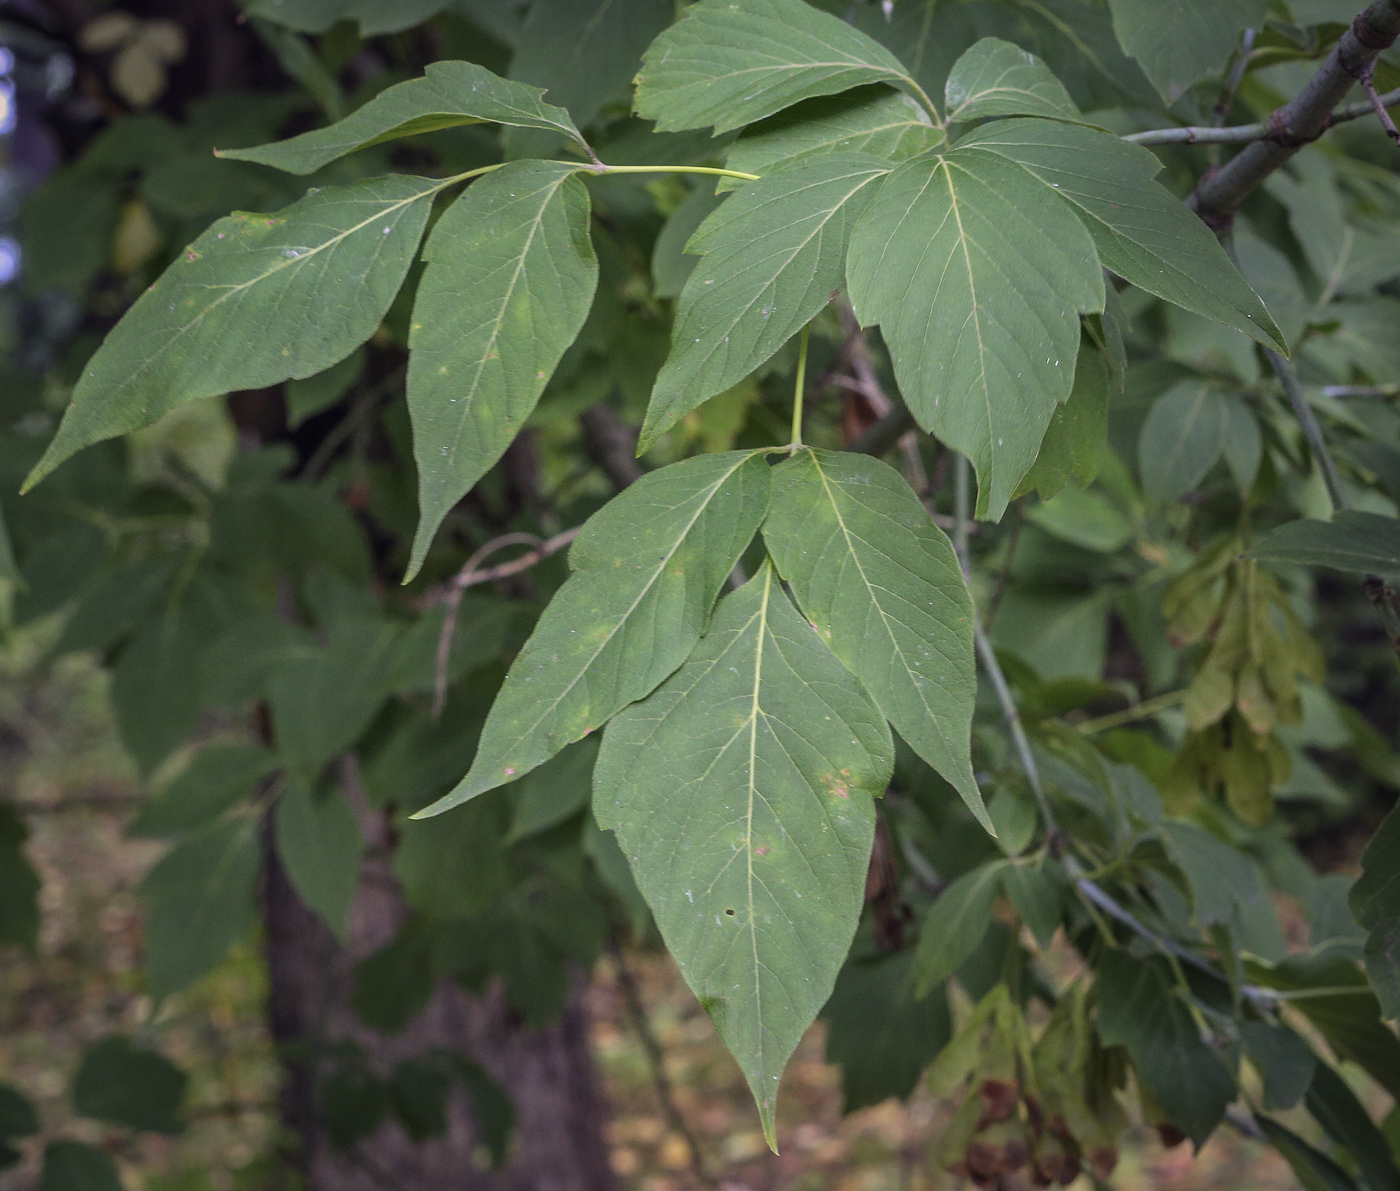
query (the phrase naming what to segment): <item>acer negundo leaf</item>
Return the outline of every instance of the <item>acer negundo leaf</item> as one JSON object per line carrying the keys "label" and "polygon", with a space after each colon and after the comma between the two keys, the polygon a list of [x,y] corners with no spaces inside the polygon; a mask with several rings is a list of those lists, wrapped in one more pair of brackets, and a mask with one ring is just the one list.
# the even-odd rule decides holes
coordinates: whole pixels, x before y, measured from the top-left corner
{"label": "acer negundo leaf", "polygon": [[686,663],[650,697],[625,709],[607,725],[595,773],[594,811],[600,825],[615,831],[671,954],[747,1076],[770,1146],[776,1146],[775,1115],[779,1077],[794,1048],[829,996],[859,918],[874,826],[874,798],[883,793],[893,767],[893,744],[883,714],[794,608],[767,563],[753,579],[719,603],[712,626]]}
{"label": "acer negundo leaf", "polygon": [[151,424],[186,401],[313,376],[346,356],[375,332],[408,273],[427,220],[432,197],[447,184],[439,180],[391,175],[316,191],[272,216],[238,213],[218,220],[185,250],[127,312],[84,367],[56,436],[26,481],[26,490],[83,447]]}
{"label": "acer negundo leaf", "polygon": [[429,236],[423,252],[428,264],[417,292],[409,340],[408,398],[419,477],[420,517],[405,581],[417,574],[442,519],[505,451],[533,410],[557,364],[587,318],[597,284],[598,264],[589,230],[590,200],[574,165],[542,161],[512,162],[474,183],[444,213]]}
{"label": "acer negundo leaf", "polygon": [[768,507],[769,469],[762,453],[734,452],[693,458],[643,476],[591,518],[571,547],[569,561],[575,572],[554,597],[509,672],[487,718],[472,768],[453,791],[419,815],[437,814],[534,769],[569,744],[600,727],[626,705],[646,695],[685,661],[704,630],[717,594],[751,540]]}
{"label": "acer negundo leaf", "polygon": [[475,63],[449,60],[428,65],[422,77],[399,83],[380,93],[350,115],[332,125],[277,142],[246,149],[222,150],[218,156],[271,166],[294,174],[309,174],[344,155],[386,141],[468,124],[491,123],[549,130],[565,135],[587,152],[587,146],[566,109],[542,102],[543,89],[503,78]]}

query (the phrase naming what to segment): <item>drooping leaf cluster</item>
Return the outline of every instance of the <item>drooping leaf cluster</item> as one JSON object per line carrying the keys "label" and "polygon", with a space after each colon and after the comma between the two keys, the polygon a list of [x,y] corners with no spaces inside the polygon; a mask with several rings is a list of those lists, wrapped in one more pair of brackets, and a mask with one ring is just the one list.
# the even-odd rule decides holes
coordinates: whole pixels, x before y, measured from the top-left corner
{"label": "drooping leaf cluster", "polygon": [[[1325,639],[1299,565],[1364,573],[1384,606],[1395,560],[1400,422],[1392,411],[1400,185],[1371,152],[1306,150],[1237,221],[1230,252],[1179,197],[1199,149],[1153,153],[1120,134],[1163,101],[1166,125],[1213,97],[1263,4],[897,4],[890,20],[866,4],[847,21],[798,0],[698,0],[671,24],[669,6],[536,3],[520,23],[483,5],[414,5],[402,28],[433,18],[467,47],[508,46],[508,68],[448,59],[382,89],[330,124],[278,141],[287,106],[221,124],[213,111],[143,139],[114,128],[45,189],[101,208],[100,263],[134,183],[167,235],[125,274],[159,273],[83,364],[54,435],[38,387],[16,391],[3,475],[29,487],[0,556],[19,622],[66,610],[61,646],[105,657],[126,745],[159,786],[132,832],[173,843],[145,880],[149,981],[157,999],[183,990],[252,931],[265,814],[276,854],[301,899],[341,934],[360,879],[365,807],[394,821],[408,925],[356,971],[356,1012],[375,1029],[401,1030],[444,976],[478,989],[497,976],[526,1020],[546,1022],[622,920],[643,940],[659,934],[749,1080],[771,1143],[781,1070],[820,1014],[852,1108],[909,1090],[925,1067],[938,1094],[963,1097],[938,1157],[983,1185],[1028,1166],[1041,1184],[1112,1172],[1129,1105],[1167,1139],[1206,1140],[1240,1096],[1302,1180],[1377,1191],[1400,1179],[1382,1136],[1316,1040],[1396,1094],[1397,922],[1387,818],[1351,891],[1301,861],[1278,808],[1349,806],[1332,756],[1354,753],[1365,789],[1395,788],[1400,760],[1327,680]],[[414,1138],[439,1133],[447,1088],[462,1083],[499,1161],[510,1122],[497,1089],[467,1055],[426,1054],[379,1072],[352,1048],[326,1052],[322,1098],[338,1144],[352,1145],[393,1112]],[[212,464],[194,449],[228,428],[209,399],[281,386],[290,441]],[[1320,461],[1268,366],[1291,354],[1362,507],[1333,519]],[[289,47],[351,20],[365,38],[397,30],[375,6],[326,0],[249,6]],[[1260,35],[1268,61],[1298,68],[1336,33],[1321,5],[1296,4]],[[34,202],[37,284],[83,294],[106,265],[44,268],[44,204]],[[180,753],[206,710],[237,716],[256,706],[263,728]],[[1343,1158],[1342,1166],[1269,1115],[1303,1103]],[[1262,111],[1299,84],[1255,64],[1238,95]],[[530,577],[478,583],[506,544],[540,552]],[[600,410],[639,427],[621,466],[589,426]],[[1039,960],[1060,944],[1077,951],[1086,976],[1056,991]],[[1305,907],[1307,949],[1288,948],[1272,897]],[[0,874],[28,890],[17,820]],[[230,213],[213,175],[267,214]],[[950,983],[976,1007],[955,1023]],[[33,940],[23,909],[4,937]]]}

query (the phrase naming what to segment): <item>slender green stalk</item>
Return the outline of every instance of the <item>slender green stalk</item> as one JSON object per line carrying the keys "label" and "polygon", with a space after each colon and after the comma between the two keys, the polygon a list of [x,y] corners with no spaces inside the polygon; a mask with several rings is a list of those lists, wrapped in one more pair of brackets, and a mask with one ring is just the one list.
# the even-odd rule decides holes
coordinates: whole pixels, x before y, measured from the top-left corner
{"label": "slender green stalk", "polygon": [[441,180],[436,189],[441,190],[461,182],[498,170],[508,163],[502,162],[473,169]]}
{"label": "slender green stalk", "polygon": [[578,165],[580,170],[598,175],[639,173],[708,175],[733,178],[749,181],[758,180],[758,175],[716,167],[664,165],[648,165],[616,166],[599,163],[595,165]]}
{"label": "slender green stalk", "polygon": [[953,455],[955,518],[953,539],[954,547],[963,564],[963,568],[970,582],[971,574],[969,553],[970,503],[970,468],[968,459],[960,452]]}
{"label": "slender green stalk", "polygon": [[1090,735],[1153,716],[1161,711],[1174,707],[1184,701],[1187,693],[1183,690],[1167,693],[1141,702],[1123,710],[1085,721],[1079,724],[1077,730],[1084,735]]}
{"label": "slender green stalk", "polygon": [[1322,430],[1307,400],[1296,372],[1291,364],[1278,353],[1266,348],[1265,355],[1282,386],[1324,480],[1325,485],[1335,510],[1340,512],[1350,508],[1350,501],[1343,486],[1338,468],[1330,452]]}
{"label": "slender green stalk", "polygon": [[789,448],[790,453],[802,446],[801,435],[810,331],[810,323],[804,325],[800,334],[798,364],[795,384],[791,440]]}
{"label": "slender green stalk", "polygon": [[943,129],[947,128],[947,123],[941,115],[931,98],[917,82],[911,77],[905,75],[905,80],[910,86],[918,99],[930,116],[936,127]]}

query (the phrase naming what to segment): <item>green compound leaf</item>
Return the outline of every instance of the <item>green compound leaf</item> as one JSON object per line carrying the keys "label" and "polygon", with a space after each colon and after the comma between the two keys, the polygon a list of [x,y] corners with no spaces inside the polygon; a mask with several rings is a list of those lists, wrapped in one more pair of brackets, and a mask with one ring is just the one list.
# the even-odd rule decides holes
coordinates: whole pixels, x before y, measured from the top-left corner
{"label": "green compound leaf", "polygon": [[874,827],[874,797],[883,792],[892,770],[893,746],[884,717],[788,601],[772,568],[766,564],[759,575],[721,602],[710,630],[686,664],[649,698],[626,709],[607,726],[595,773],[594,806],[600,826],[614,830],[669,949],[741,1067],[755,1096],[770,1145],[774,1144],[774,1116],[779,1077],[789,1056],[830,995],[859,918]]}
{"label": "green compound leaf", "polygon": [[1359,1191],[1357,1182],[1335,1162],[1279,1123],[1256,1112],[1254,1118],[1264,1135],[1289,1165],[1304,1191]]}
{"label": "green compound leaf", "polygon": [[1100,1003],[1097,1026],[1104,1045],[1125,1045],[1141,1078],[1145,1081],[1168,1118],[1199,1147],[1219,1123],[1236,1092],[1234,1080],[1219,1055],[1206,1044],[1185,1002],[1173,993],[1167,979],[1155,962],[1137,960],[1120,949],[1105,952],[1097,968]]}
{"label": "green compound leaf", "polygon": [[363,838],[356,815],[339,790],[315,790],[303,779],[291,779],[275,807],[275,837],[278,856],[301,900],[324,920],[342,942],[345,938],[351,901],[358,885]]}
{"label": "green compound leaf", "polygon": [[1019,486],[1018,497],[1036,488],[1044,501],[1053,497],[1072,479],[1086,489],[1098,475],[1107,447],[1109,404],[1109,367],[1102,354],[1084,338],[1081,342],[1071,394],[1056,410],[1040,446],[1036,461]]}
{"label": "green compound leaf", "polygon": [[122,1191],[122,1182],[112,1158],[104,1151],[86,1143],[69,1140],[55,1140],[45,1147],[42,1170],[37,1191]]}
{"label": "green compound leaf", "polygon": [[6,525],[2,508],[0,508],[0,583],[17,584],[22,583],[22,577],[18,569],[14,556],[11,540]]}
{"label": "green compound leaf", "polygon": [[1092,235],[1103,266],[1147,292],[1194,313],[1236,329],[1264,345],[1286,353],[1289,346],[1260,298],[1248,285],[1202,221],[1154,179],[1162,165],[1149,151],[1097,130],[1064,122],[1016,119],[983,126],[959,141],[959,147],[978,147],[1016,161],[1074,206]]}
{"label": "green compound leaf", "polygon": [[1039,58],[1018,46],[994,37],[978,40],[957,60],[945,84],[946,115],[950,123],[990,117],[1029,116],[1074,120],[1081,114],[1063,85]]}
{"label": "green compound leaf", "polygon": [[37,1113],[29,1099],[8,1083],[0,1083],[0,1144],[19,1138],[31,1136],[39,1131],[40,1125]]}
{"label": "green compound leaf", "polygon": [[872,156],[842,154],[801,160],[738,191],[705,219],[687,245],[687,252],[703,254],[682,290],[672,337],[673,349],[657,379],[640,439],[643,450],[683,415],[744,378],[775,353],[829,301],[833,290],[841,288],[849,232],[890,163]]}
{"label": "green compound leaf", "polygon": [[18,944],[32,951],[37,947],[39,923],[38,897],[40,889],[40,878],[29,860],[24,845],[30,832],[19,813],[8,804],[0,804],[0,945]]}
{"label": "green compound leaf", "polygon": [[1197,487],[1221,454],[1227,423],[1227,410],[1222,396],[1212,383],[1192,380],[1179,383],[1162,395],[1153,405],[1141,427],[1138,446],[1139,465],[1145,495],[1151,500],[1168,502],[1179,499]]}
{"label": "green compound leaf", "polygon": [[1385,1017],[1400,1018],[1400,809],[1393,809],[1369,842],[1362,857],[1363,872],[1351,889],[1349,901],[1357,922],[1370,931],[1365,948],[1365,963],[1368,975]]}
{"label": "green compound leaf", "polygon": [[414,304],[407,387],[419,475],[420,519],[406,579],[416,575],[444,516],[500,457],[534,408],[555,367],[587,318],[597,283],[598,266],[589,232],[590,198],[573,165],[552,162],[514,162],[475,183],[442,215],[425,244],[426,269]]}
{"label": "green compound leaf", "polygon": [[1308,1110],[1342,1151],[1355,1160],[1367,1188],[1373,1191],[1400,1191],[1400,1172],[1387,1140],[1349,1085],[1333,1067],[1325,1063],[1317,1063],[1305,1101]]}
{"label": "green compound leaf", "polygon": [[454,790],[418,815],[435,815],[531,771],[566,746],[599,727],[628,704],[647,695],[683,662],[700,638],[719,590],[758,528],[768,505],[769,469],[761,454],[739,452],[696,457],[643,476],[590,519],[571,548],[570,563],[576,572],[555,595],[511,669],[488,716],[472,768]]}
{"label": "green compound leaf", "polygon": [[134,1129],[174,1135],[183,1130],[180,1110],[187,1082],[186,1074],[158,1052],[135,1045],[123,1036],[110,1036],[97,1043],[86,1052],[75,1076],[72,1091],[74,1106],[81,1115]]}
{"label": "green compound leaf", "polygon": [[306,175],[353,151],[390,140],[463,125],[488,122],[556,131],[587,147],[566,109],[542,102],[543,89],[504,79],[475,63],[452,61],[429,64],[423,77],[400,83],[383,91],[346,118],[330,126],[281,141],[246,149],[224,150],[218,156],[271,166],[294,174]]}
{"label": "green compound leaf", "polygon": [[85,366],[55,439],[26,482],[27,489],[84,446],[149,425],[186,401],[313,376],[345,357],[375,332],[412,263],[439,180],[393,175],[314,192],[272,216],[237,213],[214,222],[133,305]]}
{"label": "green compound leaf", "polygon": [[1358,511],[1341,511],[1329,522],[1307,519],[1289,522],[1274,530],[1254,546],[1249,554],[1263,561],[1319,566],[1342,571],[1379,574],[1383,576],[1400,575],[1400,520],[1380,514]]}
{"label": "green compound leaf", "polygon": [[1080,335],[1078,314],[1104,308],[1104,282],[1092,241],[1072,212],[1024,169],[993,153],[957,148],[946,154],[918,158],[898,166],[872,199],[852,234],[847,268],[852,302],[863,324],[879,323],[891,352],[900,389],[920,425],[972,460],[979,478],[977,517],[998,519],[1035,459],[1054,410],[1071,392]]}
{"label": "green compound leaf", "polygon": [[915,751],[957,789],[977,819],[992,830],[971,766],[970,732],[977,685],[973,647],[973,605],[951,542],[934,524],[905,479],[885,463],[865,455],[803,450],[774,470],[772,504],[763,529],[769,552],[804,614],[840,660],[857,676],[890,722]]}
{"label": "green compound leaf", "polygon": [[925,1068],[949,1042],[952,1035],[952,1017],[946,992],[919,1000],[914,997],[914,947],[899,950],[850,960],[842,969],[822,1016],[827,1025],[826,1060],[842,1067],[843,1111],[848,1114],[895,1096],[903,1100],[914,1090]]}
{"label": "green compound leaf", "polygon": [[127,829],[128,835],[138,838],[159,838],[176,836],[211,822],[255,790],[277,767],[275,758],[266,749],[248,744],[211,744],[199,751],[189,765],[161,793],[147,800]]}
{"label": "green compound leaf", "polygon": [[1363,872],[1349,891],[1349,903],[1358,924],[1368,928],[1376,926],[1385,918],[1400,918],[1400,807],[1391,811],[1367,845],[1362,856]]}
{"label": "green compound leaf", "polygon": [[1265,18],[1265,0],[1108,0],[1114,28],[1123,51],[1136,60],[1166,104],[1171,105],[1197,80],[1223,66],[1244,27],[1257,27]]}
{"label": "green compound leaf", "polygon": [[[764,176],[798,159],[830,153],[868,153],[894,162],[935,148],[947,138],[943,131],[931,124],[929,114],[909,95],[889,91],[884,85],[859,88],[849,94],[811,99],[748,129],[730,148],[726,162],[728,169]],[[744,184],[734,179],[720,179],[719,190],[734,189]]]}
{"label": "green compound leaf", "polygon": [[261,860],[256,819],[250,817],[232,821],[220,821],[189,835],[156,864],[142,883],[141,894],[147,905],[146,940],[146,966],[153,996],[159,1000],[187,986],[222,959],[230,947],[244,937],[256,922],[255,891]]}
{"label": "green compound leaf", "polygon": [[982,942],[991,923],[995,900],[1001,890],[1004,861],[993,861],[962,875],[950,883],[930,908],[923,922],[915,961],[916,995],[924,997],[955,973],[972,955]]}
{"label": "green compound leaf", "polygon": [[1286,1026],[1257,1021],[1241,1021],[1238,1026],[1245,1053],[1263,1080],[1263,1107],[1270,1110],[1292,1109],[1300,1102],[1311,1084],[1318,1062],[1315,1053],[1303,1038]]}
{"label": "green compound leaf", "polygon": [[821,12],[798,0],[702,0],[688,8],[681,20],[658,36],[646,53],[637,80],[636,111],[663,132],[712,126],[718,134],[765,118],[803,99],[838,93],[860,85],[885,81],[914,86],[904,66],[887,50],[837,17]]}

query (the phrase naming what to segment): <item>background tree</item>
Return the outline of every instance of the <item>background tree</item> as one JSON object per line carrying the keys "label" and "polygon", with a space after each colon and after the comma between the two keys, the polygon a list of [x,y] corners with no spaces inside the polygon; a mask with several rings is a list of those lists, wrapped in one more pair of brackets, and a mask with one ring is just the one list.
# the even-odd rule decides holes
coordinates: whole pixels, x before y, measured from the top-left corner
{"label": "background tree", "polygon": [[[256,1],[245,10],[37,10],[15,28],[16,80],[56,102],[18,160],[46,178],[21,211],[24,297],[14,294],[3,457],[4,569],[12,625],[62,617],[56,651],[95,650],[108,662],[123,740],[154,791],[131,830],[173,844],[146,879],[148,983],[157,1003],[199,978],[262,918],[288,1137],[286,1161],[314,1186],[605,1186],[609,1181],[577,990],[610,939],[664,942],[745,1072],[771,1144],[781,1069],[819,1013],[853,1108],[928,1082],[962,1104],[932,1160],[979,1183],[1110,1176],[1128,1111],[1197,1146],[1226,1120],[1275,1144],[1307,1186],[1399,1187],[1393,1113],[1382,1130],[1337,1071],[1346,1062],[1400,1095],[1399,818],[1381,822],[1358,879],[1316,876],[1295,843],[1342,814],[1378,824],[1400,771],[1394,752],[1397,395],[1394,74],[1396,0],[1165,5],[1138,0],[811,6],[798,0],[570,2],[522,5]],[[177,1129],[181,1074],[154,1050],[114,1037],[88,1053],[72,1087],[80,1111],[136,1129]],[[5,829],[6,937],[33,945],[33,882],[18,820]],[[102,1150],[47,1139],[45,1188],[114,1180]],[[1285,944],[1274,897],[1306,907],[1307,946]],[[1077,956],[1069,978],[1044,963],[1056,936]],[[9,1135],[33,1132],[18,1090]]]}

